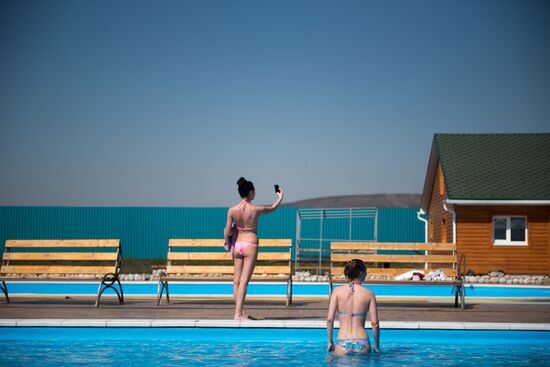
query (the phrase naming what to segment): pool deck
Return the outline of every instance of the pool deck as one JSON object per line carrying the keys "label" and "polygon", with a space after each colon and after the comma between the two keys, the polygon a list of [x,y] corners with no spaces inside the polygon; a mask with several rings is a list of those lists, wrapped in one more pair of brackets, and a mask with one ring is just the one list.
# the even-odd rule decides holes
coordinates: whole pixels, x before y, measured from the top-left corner
{"label": "pool deck", "polygon": [[[41,298],[22,296],[12,298],[11,303],[7,304],[2,300],[0,304],[0,326],[60,326],[70,324],[74,326],[82,326],[94,324],[98,326],[139,326],[214,326],[243,327],[232,321],[234,306],[230,300],[202,299],[177,299],[157,307],[153,299],[128,299],[121,306],[114,299],[104,298],[99,308],[93,307],[93,298]],[[550,330],[550,303],[469,303],[465,310],[457,309],[450,303],[442,303],[380,302],[379,307],[379,316],[382,327],[429,328],[468,328],[509,329],[514,327],[530,329]],[[272,325],[304,327],[323,327],[326,316],[328,301],[310,300],[297,300],[291,307],[285,307],[280,301],[262,300],[247,300],[246,307],[247,312],[259,320],[244,324]]]}

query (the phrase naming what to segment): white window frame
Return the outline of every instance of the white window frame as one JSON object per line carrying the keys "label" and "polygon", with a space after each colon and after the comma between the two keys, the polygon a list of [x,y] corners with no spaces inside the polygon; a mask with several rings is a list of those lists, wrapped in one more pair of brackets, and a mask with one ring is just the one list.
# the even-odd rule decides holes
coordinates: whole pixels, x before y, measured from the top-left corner
{"label": "white window frame", "polygon": [[[497,215],[492,217],[492,229],[493,245],[500,246],[528,246],[528,223],[527,216],[521,215]],[[525,241],[511,241],[511,218],[525,218]],[[496,219],[506,219],[506,240],[500,239],[495,239],[495,231],[494,224]]]}

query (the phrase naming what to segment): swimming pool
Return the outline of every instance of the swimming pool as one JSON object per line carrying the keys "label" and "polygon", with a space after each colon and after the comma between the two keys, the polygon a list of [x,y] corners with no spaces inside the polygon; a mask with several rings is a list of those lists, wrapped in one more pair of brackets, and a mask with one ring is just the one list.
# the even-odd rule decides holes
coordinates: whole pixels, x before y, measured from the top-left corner
{"label": "swimming pool", "polygon": [[335,357],[326,353],[326,333],[324,329],[170,328],[0,328],[0,341],[4,349],[0,356],[0,366],[84,366],[90,365],[111,366],[117,365],[132,366],[287,366],[291,365],[318,366],[379,366],[424,365],[466,366],[479,365],[502,366],[548,366],[550,362],[550,332],[437,330],[382,330],[381,341],[381,353],[362,357]]}
{"label": "swimming pool", "polygon": [[[465,289],[467,300],[485,299],[489,301],[496,300],[521,301],[527,299],[533,301],[550,302],[550,286],[494,286],[466,284]],[[11,295],[62,295],[77,296],[84,295],[95,296],[97,292],[97,282],[43,282],[20,281],[7,283]],[[368,287],[374,291],[380,300],[396,298],[423,298],[429,297],[452,300],[453,296],[451,286],[412,286],[369,284]],[[211,282],[207,283],[195,282],[170,282],[170,293],[172,297],[232,297],[232,282]],[[295,297],[316,298],[324,299],[328,298],[328,283],[293,283],[293,293]],[[248,295],[253,297],[272,296],[282,296],[286,294],[286,283],[256,283],[252,282],[248,289]],[[155,297],[157,290],[157,282],[151,281],[147,282],[123,282],[125,296]],[[105,293],[114,293],[109,290]]]}

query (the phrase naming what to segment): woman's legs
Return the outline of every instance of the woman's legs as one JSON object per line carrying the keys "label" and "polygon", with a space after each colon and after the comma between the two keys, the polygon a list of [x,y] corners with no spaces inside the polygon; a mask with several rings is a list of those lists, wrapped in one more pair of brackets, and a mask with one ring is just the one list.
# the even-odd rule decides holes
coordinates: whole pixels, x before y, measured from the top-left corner
{"label": "woman's legs", "polygon": [[234,281],[234,293],[236,303],[235,316],[234,318],[239,320],[248,319],[248,317],[243,312],[244,300],[245,300],[248,284],[252,275],[257,259],[257,245],[250,244],[243,252],[244,257],[240,258],[242,262],[240,277],[238,280],[238,284],[236,284],[237,278],[237,262],[235,262],[235,269],[236,271]]}
{"label": "woman's legs", "polygon": [[235,301],[237,300],[237,293],[240,282],[241,275],[243,267],[243,259],[244,258],[235,256],[233,257],[234,263],[234,274],[233,289],[233,293]]}

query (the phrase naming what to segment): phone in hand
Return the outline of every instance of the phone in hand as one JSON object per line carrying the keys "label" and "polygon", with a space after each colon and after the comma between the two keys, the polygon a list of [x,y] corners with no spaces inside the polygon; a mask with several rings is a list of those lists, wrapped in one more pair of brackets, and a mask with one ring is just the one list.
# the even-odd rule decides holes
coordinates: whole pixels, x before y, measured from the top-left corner
{"label": "phone in hand", "polygon": [[280,189],[279,190],[279,186],[280,185],[276,184],[274,185],[275,193],[279,193]]}

